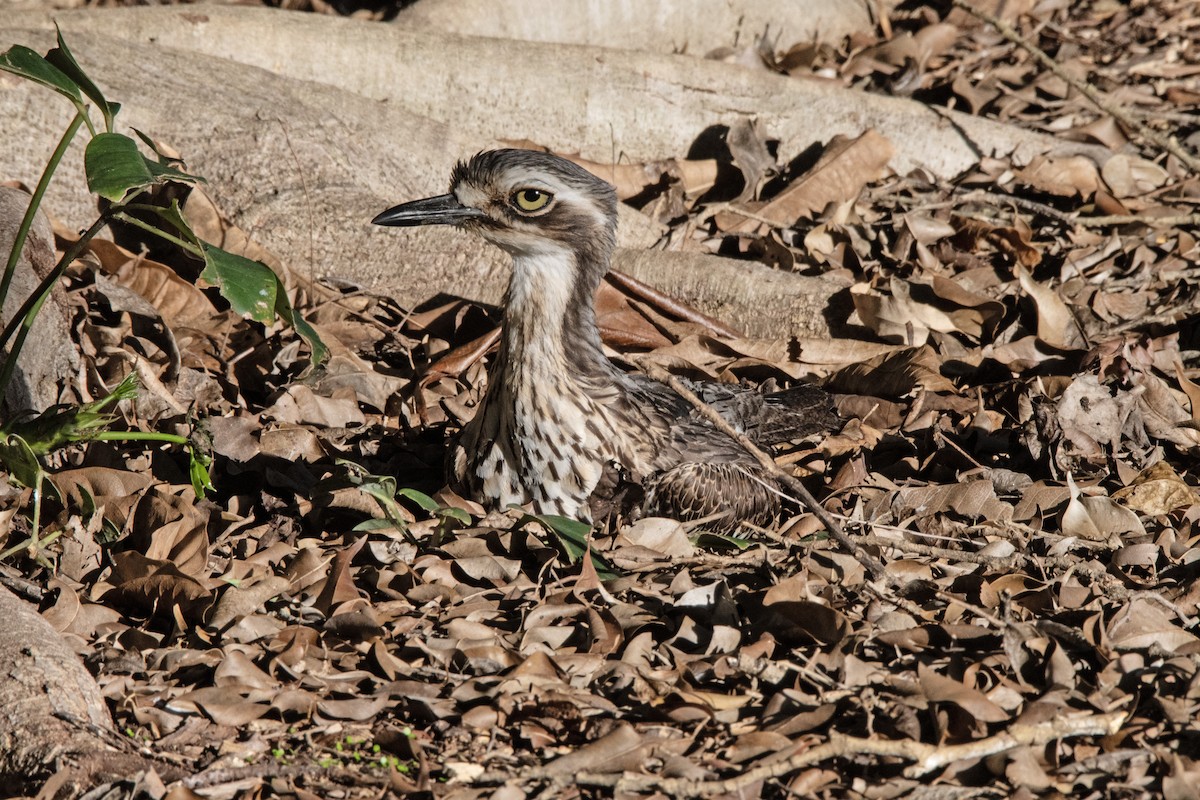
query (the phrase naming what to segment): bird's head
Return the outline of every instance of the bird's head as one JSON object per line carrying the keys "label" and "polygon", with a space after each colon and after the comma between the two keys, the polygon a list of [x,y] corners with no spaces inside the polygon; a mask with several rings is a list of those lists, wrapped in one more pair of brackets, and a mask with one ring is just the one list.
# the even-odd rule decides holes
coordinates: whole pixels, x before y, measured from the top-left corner
{"label": "bird's head", "polygon": [[516,256],[552,256],[559,253],[590,256],[589,261],[599,260],[605,263],[615,243],[616,197],[612,186],[574,163],[549,153],[512,149],[499,149],[479,153],[467,161],[459,162],[452,174],[449,194],[404,203],[389,209],[374,217],[374,224],[393,226],[449,224],[478,232],[488,241]]}

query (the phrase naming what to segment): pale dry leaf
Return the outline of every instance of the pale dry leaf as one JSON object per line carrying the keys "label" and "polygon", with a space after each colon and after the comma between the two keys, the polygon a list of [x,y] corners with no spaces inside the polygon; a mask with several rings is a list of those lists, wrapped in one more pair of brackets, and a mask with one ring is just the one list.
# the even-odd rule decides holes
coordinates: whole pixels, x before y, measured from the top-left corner
{"label": "pale dry leaf", "polygon": [[931,331],[950,332],[956,330],[953,321],[940,310],[933,306],[915,301],[912,297],[909,284],[894,275],[890,281],[890,295],[882,295],[864,283],[851,287],[851,296],[855,305],[855,309],[863,323],[883,339],[916,347],[925,344]]}
{"label": "pale dry leaf", "polygon": [[1147,434],[1156,439],[1169,442],[1188,451],[1200,447],[1200,431],[1192,425],[1192,415],[1182,406],[1183,397],[1171,389],[1166,382],[1150,371],[1135,372],[1136,387],[1140,390],[1136,396],[1137,406],[1141,413]]}
{"label": "pale dry leaf", "polygon": [[308,424],[331,428],[356,427],[364,424],[365,418],[360,408],[353,387],[345,386],[334,389],[331,396],[321,396],[307,385],[297,383],[289,385],[279,396],[274,404],[262,411],[265,418],[292,424]]}
{"label": "pale dry leaf", "polygon": [[1113,619],[1108,628],[1107,634],[1112,646],[1120,650],[1139,650],[1156,647],[1169,652],[1173,652],[1185,647],[1191,649],[1200,641],[1196,636],[1187,631],[1159,604],[1143,598],[1134,598]]}
{"label": "pale dry leaf", "polygon": [[749,117],[739,117],[730,125],[726,140],[734,165],[742,172],[744,187],[738,198],[738,203],[758,197],[759,188],[776,166],[775,159],[768,148],[767,144],[754,119]]}
{"label": "pale dry leaf", "polygon": [[584,771],[610,773],[630,770],[637,771],[641,769],[644,759],[650,752],[650,744],[633,726],[623,722],[599,739],[551,761],[546,767],[548,771],[558,774],[572,774]]}
{"label": "pale dry leaf", "polygon": [[1151,517],[1168,514],[1177,509],[1194,505],[1200,502],[1200,494],[1185,482],[1168,462],[1162,461],[1142,471],[1131,484],[1113,493],[1113,498],[1129,508]]}
{"label": "pale dry leaf", "polygon": [[260,429],[259,446],[262,454],[292,462],[298,461],[317,462],[327,455],[320,439],[312,429],[305,426],[284,424]]}
{"label": "pale dry leaf", "polygon": [[253,613],[269,600],[287,590],[291,583],[287,578],[279,576],[267,576],[253,583],[243,586],[232,586],[223,593],[213,609],[207,625],[212,629],[219,631]]}
{"label": "pale dry leaf", "polygon": [[1063,197],[1092,196],[1100,185],[1100,173],[1094,161],[1082,155],[1059,157],[1050,157],[1039,155],[1016,174],[1017,180],[1026,185],[1038,190]]}
{"label": "pale dry leaf", "polygon": [[1123,199],[1145,195],[1163,186],[1169,177],[1165,169],[1149,161],[1138,157],[1125,154],[1117,154],[1106,161],[1101,170],[1101,175],[1114,196]]}
{"label": "pale dry leaf", "polygon": [[1177,356],[1174,360],[1174,368],[1176,377],[1181,389],[1189,398],[1191,418],[1193,422],[1200,422],[1200,386],[1186,377],[1184,367]]}
{"label": "pale dry leaf", "polygon": [[667,556],[680,557],[691,557],[697,550],[688,537],[686,528],[676,520],[652,517],[639,520],[621,529],[617,538],[617,546],[625,544],[641,547]]}
{"label": "pale dry leaf", "polygon": [[1027,270],[1018,265],[1014,270],[1022,288],[1034,301],[1037,311],[1037,337],[1053,347],[1068,349],[1079,347],[1081,337],[1075,318],[1067,305],[1056,291],[1035,281]]}
{"label": "pale dry leaf", "polygon": [[1071,497],[1061,516],[1060,525],[1062,534],[1092,541],[1110,543],[1119,542],[1124,535],[1144,536],[1146,531],[1138,516],[1132,511],[1119,505],[1109,497],[1085,495],[1076,486],[1072,475],[1068,472],[1067,479]]}
{"label": "pale dry leaf", "polygon": [[903,216],[904,224],[917,242],[925,245],[929,245],[954,235],[958,230],[948,222],[925,214],[910,212]]}

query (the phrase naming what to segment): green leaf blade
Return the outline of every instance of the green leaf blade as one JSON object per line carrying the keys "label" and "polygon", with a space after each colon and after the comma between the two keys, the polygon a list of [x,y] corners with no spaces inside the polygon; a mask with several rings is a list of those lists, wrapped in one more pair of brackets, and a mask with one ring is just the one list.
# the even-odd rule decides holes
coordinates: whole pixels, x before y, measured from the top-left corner
{"label": "green leaf blade", "polygon": [[99,133],[90,140],[85,150],[85,172],[90,191],[115,203],[121,202],[131,191],[152,185],[155,179],[133,140],[124,135],[112,133]]}
{"label": "green leaf blade", "polygon": [[315,366],[323,362],[328,356],[328,349],[315,329],[291,305],[284,286],[276,274],[266,265],[229,252],[210,244],[202,243],[206,265],[201,278],[217,286],[236,312],[263,323],[269,323],[277,316],[293,327],[297,333],[309,346],[311,363]]}
{"label": "green leaf blade", "polygon": [[218,287],[235,312],[249,317],[257,322],[268,323],[274,320],[279,295],[284,293],[282,285],[275,273],[262,263],[229,252],[204,242],[202,246],[206,266],[200,277]]}
{"label": "green leaf blade", "polygon": [[276,313],[295,329],[296,333],[307,343],[310,349],[310,362],[314,367],[324,362],[329,356],[329,350],[313,326],[300,314],[293,307],[281,285],[276,297]]}
{"label": "green leaf blade", "polygon": [[121,203],[132,193],[155,184],[173,180],[193,184],[197,179],[176,169],[148,159],[142,154],[134,140],[122,134],[110,133],[99,133],[90,140],[85,150],[85,169],[89,190],[115,203]]}
{"label": "green leaf blade", "polygon": [[75,84],[77,91],[80,91],[96,104],[105,118],[105,129],[111,132],[114,118],[120,107],[119,104],[110,103],[78,63],[67,46],[60,30],[56,24],[57,41],[58,46],[47,53],[45,60],[56,68]]}
{"label": "green leaf blade", "polygon": [[82,107],[83,100],[80,88],[69,76],[45,58],[29,48],[21,45],[15,45],[0,55],[0,69],[33,81],[69,98],[78,107]]}

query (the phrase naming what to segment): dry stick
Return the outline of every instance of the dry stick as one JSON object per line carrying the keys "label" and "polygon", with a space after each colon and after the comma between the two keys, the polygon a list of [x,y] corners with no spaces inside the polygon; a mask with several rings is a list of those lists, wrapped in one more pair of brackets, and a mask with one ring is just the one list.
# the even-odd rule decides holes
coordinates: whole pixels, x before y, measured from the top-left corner
{"label": "dry stick", "polygon": [[476,785],[529,781],[547,781],[558,784],[612,788],[627,792],[657,791],[672,797],[708,797],[720,795],[735,795],[762,781],[781,778],[804,768],[839,757],[870,755],[899,758],[915,762],[904,770],[905,777],[916,778],[959,761],[982,758],[1021,746],[1039,747],[1063,738],[1113,735],[1129,715],[1124,710],[1106,714],[1075,716],[1061,716],[1036,724],[1016,723],[1006,730],[984,739],[958,744],[931,744],[919,741],[851,737],[833,733],[827,743],[815,746],[784,759],[756,767],[730,779],[706,781],[658,776],[592,772],[570,773],[560,770],[540,768],[515,773],[487,772],[466,782]]}
{"label": "dry stick", "polygon": [[656,365],[640,358],[633,360],[649,377],[666,384],[689,403],[713,425],[736,441],[754,457],[764,469],[782,483],[804,503],[845,551],[853,555],[871,574],[874,579],[882,579],[890,584],[896,581],[887,574],[882,562],[877,559],[849,537],[830,513],[826,511],[801,482],[780,468],[771,457],[754,444],[746,435],[736,430],[710,406],[699,398],[680,380]]}
{"label": "dry stick", "polygon": [[1066,225],[1075,226],[1079,224],[1079,220],[1048,205],[1017,196],[979,190],[974,190],[961,196],[960,200],[964,202],[985,201],[1002,204],[1009,204],[1019,208],[1046,216]]}
{"label": "dry stick", "polygon": [[1082,94],[1100,109],[1144,138],[1183,161],[1192,172],[1200,172],[1200,158],[1186,151],[1174,136],[1164,136],[1136,119],[1124,109],[1106,99],[1090,84],[1077,78],[1066,71],[1046,53],[1019,33],[1007,23],[993,15],[975,8],[968,0],[952,0],[953,5],[993,27],[1005,38],[1034,56],[1041,64]]}
{"label": "dry stick", "polygon": [[1200,214],[1155,217],[1140,215],[1113,215],[1073,218],[1073,222],[1079,225],[1096,227],[1112,225],[1139,224],[1150,226],[1177,227],[1200,225]]}

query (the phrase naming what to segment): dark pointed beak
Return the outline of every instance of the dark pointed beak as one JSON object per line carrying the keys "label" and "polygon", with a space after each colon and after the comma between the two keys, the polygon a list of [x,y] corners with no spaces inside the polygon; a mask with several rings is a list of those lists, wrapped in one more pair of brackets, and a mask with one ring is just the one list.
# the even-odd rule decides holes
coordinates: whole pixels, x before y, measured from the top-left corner
{"label": "dark pointed beak", "polygon": [[406,227],[439,224],[459,225],[473,219],[478,219],[485,216],[481,210],[463,205],[454,194],[446,194],[397,205],[377,215],[371,222],[378,225]]}

